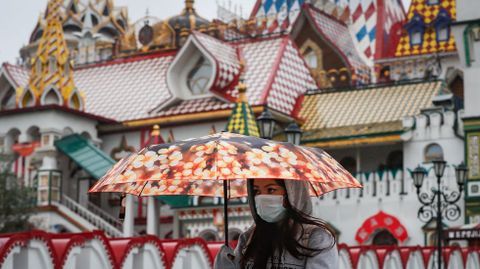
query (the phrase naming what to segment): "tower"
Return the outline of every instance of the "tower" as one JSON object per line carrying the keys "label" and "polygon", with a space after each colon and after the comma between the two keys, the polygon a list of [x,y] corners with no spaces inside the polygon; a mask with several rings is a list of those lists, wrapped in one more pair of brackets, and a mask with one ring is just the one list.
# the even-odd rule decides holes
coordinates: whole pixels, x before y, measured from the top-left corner
{"label": "tower", "polygon": [[80,110],[84,110],[84,98],[75,86],[73,76],[73,65],[69,58],[69,51],[65,39],[59,11],[63,1],[59,0],[50,0],[48,4],[46,16],[46,26],[39,43],[36,55],[32,60],[32,67],[29,81],[26,87],[17,89],[17,94],[16,103],[18,108],[24,108],[38,106],[55,105],[64,106],[73,109]]}

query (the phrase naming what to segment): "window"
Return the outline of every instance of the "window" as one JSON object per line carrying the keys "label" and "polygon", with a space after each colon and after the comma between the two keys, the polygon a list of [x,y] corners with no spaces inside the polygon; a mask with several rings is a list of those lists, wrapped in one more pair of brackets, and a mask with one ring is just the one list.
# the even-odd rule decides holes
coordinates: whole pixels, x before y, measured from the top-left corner
{"label": "window", "polygon": [[439,1],[441,0],[427,0],[428,5],[434,5],[439,4]]}
{"label": "window", "polygon": [[318,66],[318,61],[317,56],[314,50],[313,51],[310,47],[306,49],[304,55],[305,62],[306,62],[309,68],[316,69]]}
{"label": "window", "polygon": [[199,95],[207,93],[209,89],[207,87],[209,83],[210,78],[212,71],[212,67],[210,63],[202,56],[196,63],[193,68],[189,73],[187,79],[187,85],[191,92],[195,95]]}
{"label": "window", "polygon": [[442,25],[438,27],[437,27],[436,31],[437,37],[437,41],[440,42],[444,41],[448,41],[449,37],[449,32],[448,25]]}
{"label": "window", "polygon": [[411,44],[414,45],[420,45],[422,42],[422,38],[423,32],[419,29],[413,29],[410,34]]}
{"label": "window", "polygon": [[425,148],[424,157],[424,162],[429,163],[427,162],[431,162],[435,160],[444,160],[443,150],[441,146],[435,143],[431,144],[430,144]]}

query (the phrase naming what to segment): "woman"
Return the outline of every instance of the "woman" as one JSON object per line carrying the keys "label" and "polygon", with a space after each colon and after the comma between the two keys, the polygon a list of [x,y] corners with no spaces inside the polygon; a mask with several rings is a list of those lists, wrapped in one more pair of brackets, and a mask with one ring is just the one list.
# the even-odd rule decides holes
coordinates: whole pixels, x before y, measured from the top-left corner
{"label": "woman", "polygon": [[226,246],[222,247],[215,260],[215,269],[266,269],[287,269],[338,269],[338,252],[336,247],[334,234],[323,221],[311,217],[312,207],[307,181],[262,179],[248,180],[248,187],[249,204],[255,223],[251,228],[241,235],[235,251]]}

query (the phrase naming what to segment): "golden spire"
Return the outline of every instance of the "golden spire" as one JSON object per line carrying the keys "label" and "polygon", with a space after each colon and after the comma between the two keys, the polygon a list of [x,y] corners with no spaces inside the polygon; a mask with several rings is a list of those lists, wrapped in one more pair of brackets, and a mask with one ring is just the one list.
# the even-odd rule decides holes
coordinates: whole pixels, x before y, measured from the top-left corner
{"label": "golden spire", "polygon": [[39,105],[49,105],[54,104],[67,106],[74,109],[83,109],[84,105],[84,99],[82,95],[75,87],[73,77],[73,67],[72,63],[69,59],[69,53],[64,36],[62,22],[61,24],[60,10],[63,0],[49,0],[46,15],[46,25],[38,46],[36,57],[32,60],[30,77],[28,85],[24,88],[17,89],[17,106],[21,108]]}
{"label": "golden spire", "polygon": [[185,10],[194,10],[194,0],[185,0]]}

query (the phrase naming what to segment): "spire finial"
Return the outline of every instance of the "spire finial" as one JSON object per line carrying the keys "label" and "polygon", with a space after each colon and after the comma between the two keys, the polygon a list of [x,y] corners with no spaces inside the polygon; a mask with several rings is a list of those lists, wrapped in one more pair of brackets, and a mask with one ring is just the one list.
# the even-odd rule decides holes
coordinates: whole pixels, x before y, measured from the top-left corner
{"label": "spire finial", "polygon": [[185,9],[188,10],[194,10],[194,0],[185,0]]}

